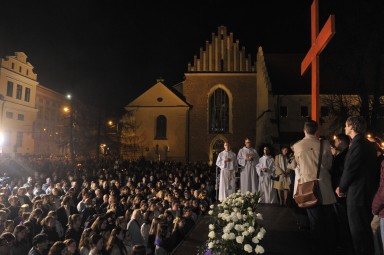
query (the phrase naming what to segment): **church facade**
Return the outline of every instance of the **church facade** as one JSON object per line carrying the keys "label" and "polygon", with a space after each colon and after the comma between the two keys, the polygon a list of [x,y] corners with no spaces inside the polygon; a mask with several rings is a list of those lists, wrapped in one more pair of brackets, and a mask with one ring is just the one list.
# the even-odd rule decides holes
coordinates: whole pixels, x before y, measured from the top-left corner
{"label": "church facade", "polygon": [[[273,146],[277,151],[282,143],[287,144],[294,142],[303,137],[303,124],[310,114],[311,104],[310,94],[294,94],[282,96],[273,91],[263,50],[260,46],[255,59],[245,53],[245,47],[241,46],[239,40],[235,40],[233,34],[228,32],[226,27],[219,26],[217,33],[212,33],[211,41],[207,41],[204,48],[200,49],[199,56],[195,56],[193,63],[189,64],[183,81],[171,87],[167,87],[160,81],[139,97],[127,105],[126,109],[138,124],[134,134],[137,138],[138,155],[151,159],[159,160],[178,160],[191,162],[198,161],[208,161],[213,164],[217,154],[223,150],[223,142],[229,142],[235,152],[244,146],[244,138],[250,138],[257,149],[264,145]],[[322,108],[322,133],[330,131],[326,123],[331,123],[327,110]],[[165,128],[166,136],[158,136],[157,132]],[[127,153],[123,153],[126,158],[130,158]]]}

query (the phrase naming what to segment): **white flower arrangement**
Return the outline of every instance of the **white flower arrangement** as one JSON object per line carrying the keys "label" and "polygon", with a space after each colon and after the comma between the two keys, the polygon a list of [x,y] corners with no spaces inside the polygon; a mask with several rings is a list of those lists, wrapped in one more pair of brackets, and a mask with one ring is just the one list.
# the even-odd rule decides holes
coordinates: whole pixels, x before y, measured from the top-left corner
{"label": "white flower arrangement", "polygon": [[211,204],[209,213],[212,217],[212,224],[209,225],[208,241],[200,250],[198,254],[202,255],[221,254],[234,254],[238,255],[243,254],[260,254],[264,253],[264,249],[260,244],[260,240],[262,240],[266,233],[265,229],[259,225],[259,221],[264,220],[261,214],[256,212],[260,198],[260,193],[254,193],[248,192],[244,194],[238,191],[228,197],[221,203],[216,206],[212,205]]}

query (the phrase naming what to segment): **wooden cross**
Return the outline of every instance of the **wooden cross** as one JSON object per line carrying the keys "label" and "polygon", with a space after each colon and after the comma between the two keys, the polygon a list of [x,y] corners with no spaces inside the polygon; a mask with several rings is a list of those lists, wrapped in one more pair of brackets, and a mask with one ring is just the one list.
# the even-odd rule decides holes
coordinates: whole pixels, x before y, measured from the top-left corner
{"label": "wooden cross", "polygon": [[335,19],[334,15],[330,15],[327,21],[319,34],[318,13],[318,0],[314,0],[311,6],[311,42],[312,44],[310,49],[303,60],[301,64],[301,74],[302,76],[311,64],[312,66],[312,80],[312,90],[311,95],[312,107],[311,114],[312,120],[317,121],[320,125],[319,118],[319,88],[320,84],[319,73],[319,56],[322,51],[335,33]]}

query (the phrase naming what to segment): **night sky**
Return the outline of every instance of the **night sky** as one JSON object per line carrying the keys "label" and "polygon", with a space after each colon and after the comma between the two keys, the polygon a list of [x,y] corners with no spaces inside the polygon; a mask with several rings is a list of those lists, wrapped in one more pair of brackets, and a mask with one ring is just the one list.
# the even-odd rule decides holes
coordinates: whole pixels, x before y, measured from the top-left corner
{"label": "night sky", "polygon": [[[167,85],[173,85],[181,81],[187,69],[187,65],[211,37],[211,32],[216,32],[219,25],[226,25],[228,29],[254,59],[258,46],[262,46],[265,53],[304,53],[310,48],[310,10],[311,0],[289,1],[268,0],[238,1],[228,4],[223,1],[114,1],[66,1],[49,0],[45,1],[9,1],[1,4],[0,25],[0,57],[11,55],[16,51],[24,51],[38,76],[38,81],[45,86],[63,93],[71,93],[77,98],[106,108],[112,111],[121,111],[126,104],[155,83],[157,78],[162,77]],[[320,10],[320,26],[332,12],[332,0],[319,0]]]}

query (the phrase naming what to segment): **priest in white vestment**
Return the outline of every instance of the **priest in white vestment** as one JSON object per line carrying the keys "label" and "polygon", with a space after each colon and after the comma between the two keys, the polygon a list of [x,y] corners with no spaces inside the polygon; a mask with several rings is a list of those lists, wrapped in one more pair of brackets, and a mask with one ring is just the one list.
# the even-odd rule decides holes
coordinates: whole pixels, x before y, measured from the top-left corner
{"label": "priest in white vestment", "polygon": [[221,202],[231,194],[235,193],[236,185],[235,171],[237,168],[237,161],[236,154],[231,151],[231,147],[229,143],[225,141],[224,146],[224,151],[220,152],[217,159],[216,164],[220,169],[219,195],[218,200]]}
{"label": "priest in white vestment", "polygon": [[256,168],[257,169],[257,173],[259,177],[259,190],[262,194],[261,195],[261,201],[259,202],[266,203],[275,203],[277,202],[277,198],[275,190],[273,188],[273,181],[271,178],[275,171],[275,165],[274,158],[270,155],[269,148],[265,147],[264,150],[264,155],[259,159],[259,163]]}
{"label": "priest in white vestment", "polygon": [[242,193],[249,191],[253,193],[258,192],[258,176],[256,170],[256,166],[259,161],[259,156],[256,150],[251,147],[251,141],[248,137],[245,140],[245,146],[239,150],[237,157],[238,164],[242,167],[240,174],[240,189]]}

